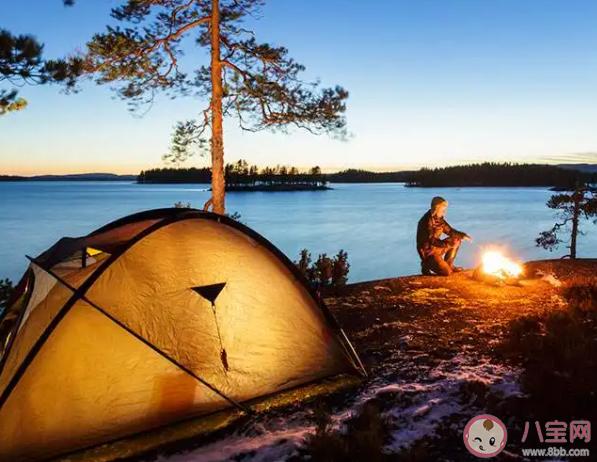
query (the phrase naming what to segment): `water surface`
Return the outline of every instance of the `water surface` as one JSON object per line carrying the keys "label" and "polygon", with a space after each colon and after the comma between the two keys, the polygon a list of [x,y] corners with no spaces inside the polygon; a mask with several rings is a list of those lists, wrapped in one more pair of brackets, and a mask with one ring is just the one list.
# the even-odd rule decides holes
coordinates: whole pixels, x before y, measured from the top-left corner
{"label": "water surface", "polygon": [[[458,262],[468,268],[475,265],[483,248],[498,245],[504,247],[510,254],[524,260],[559,257],[567,253],[564,247],[553,253],[535,247],[534,240],[542,230],[549,229],[555,221],[553,212],[544,205],[552,192],[539,188],[446,188],[428,189],[406,188],[401,184],[335,184],[332,191],[230,193],[227,197],[228,212],[239,212],[244,223],[264,235],[294,261],[302,248],[308,248],[315,257],[320,253],[334,254],[341,249],[348,251],[351,282],[415,274],[420,270],[414,242],[417,221],[426,211],[432,196],[441,195],[451,202],[446,219],[454,228],[468,232],[475,238],[474,244],[464,243]],[[201,208],[209,196],[208,185],[141,185],[123,182],[32,182],[0,183],[0,278],[19,279],[28,264],[25,255],[37,256],[63,236],[74,237],[84,235],[109,222],[126,215],[148,209],[168,207],[179,201]],[[597,227],[588,221],[583,227],[589,234],[580,237],[579,257],[597,257]]]}

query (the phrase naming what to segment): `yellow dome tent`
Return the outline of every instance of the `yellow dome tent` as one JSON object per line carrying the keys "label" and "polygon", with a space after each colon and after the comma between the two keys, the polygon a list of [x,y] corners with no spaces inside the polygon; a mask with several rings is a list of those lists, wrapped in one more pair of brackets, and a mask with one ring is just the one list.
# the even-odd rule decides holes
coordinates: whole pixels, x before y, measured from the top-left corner
{"label": "yellow dome tent", "polygon": [[8,332],[0,349],[0,461],[37,461],[87,448],[193,417],[208,414],[233,406],[248,410],[244,402],[344,372],[365,371],[346,336],[291,262],[267,240],[240,223],[220,215],[188,209],[158,209],[126,217],[81,238],[64,238],[32,261],[0,323],[0,331]]}

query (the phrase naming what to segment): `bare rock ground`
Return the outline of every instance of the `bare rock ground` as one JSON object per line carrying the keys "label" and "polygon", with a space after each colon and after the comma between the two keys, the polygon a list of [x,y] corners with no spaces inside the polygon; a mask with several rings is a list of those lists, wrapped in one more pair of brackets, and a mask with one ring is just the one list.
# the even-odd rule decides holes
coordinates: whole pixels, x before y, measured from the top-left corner
{"label": "bare rock ground", "polygon": [[[462,441],[462,431],[469,419],[484,412],[495,415],[505,423],[509,433],[506,449],[493,460],[527,460],[521,454],[523,428],[526,421],[551,416],[550,411],[559,412],[553,419],[563,420],[579,417],[572,411],[579,402],[582,413],[586,390],[578,388],[577,379],[568,391],[576,394],[575,401],[560,408],[552,403],[558,396],[544,370],[529,365],[528,352],[541,356],[543,350],[535,347],[549,344],[541,338],[550,338],[550,325],[570,322],[585,325],[569,315],[573,307],[565,293],[570,281],[594,278],[597,274],[597,260],[532,262],[525,265],[525,277],[519,285],[492,285],[474,280],[470,270],[448,278],[420,276],[389,279],[350,285],[340,294],[325,300],[358,351],[370,374],[369,379],[346,390],[278,410],[267,412],[203,446],[170,455],[161,455],[151,459],[161,462],[201,462],[229,460],[258,462],[318,460],[305,444],[316,430],[316,415],[323,406],[334,429],[340,434],[346,433],[346,424],[366,404],[374,403],[387,426],[388,436],[384,437],[381,460],[434,461],[479,460],[467,452]],[[564,368],[561,374],[564,385],[577,378],[578,371]],[[584,341],[597,341],[593,331],[582,330],[589,336]],[[592,393],[585,404],[593,406],[595,397]],[[592,361],[589,356],[585,361],[592,371]],[[530,447],[540,447],[537,441],[532,440]]]}

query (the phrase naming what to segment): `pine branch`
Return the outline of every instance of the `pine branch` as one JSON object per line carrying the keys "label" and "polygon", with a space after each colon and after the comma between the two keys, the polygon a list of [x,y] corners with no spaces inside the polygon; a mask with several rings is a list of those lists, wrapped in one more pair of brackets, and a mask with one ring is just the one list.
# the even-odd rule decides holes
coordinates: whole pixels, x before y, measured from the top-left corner
{"label": "pine branch", "polygon": [[[244,27],[242,19],[256,15],[263,0],[219,0],[220,56],[221,75],[223,94],[218,108],[224,115],[236,117],[240,128],[247,131],[303,129],[315,134],[325,133],[342,138],[346,136],[345,110],[348,93],[341,87],[321,88],[318,82],[306,82],[300,79],[305,67],[291,58],[286,48],[256,41],[254,32]],[[194,95],[203,98],[212,92],[211,61],[197,67],[191,79],[183,71],[181,42],[197,30],[195,45],[212,50],[211,0],[129,0],[111,12],[116,20],[130,24],[123,28],[108,28],[106,33],[96,35],[88,45],[87,69],[96,75],[96,83],[117,83],[119,95],[135,105],[152,101],[158,91],[174,96]],[[198,116],[204,121],[191,123],[181,122],[175,130],[170,156],[178,160],[188,157],[196,135],[205,136],[210,125],[204,120],[212,114],[205,111]]]}
{"label": "pine branch", "polygon": [[[57,60],[47,60],[43,58],[43,45],[30,35],[14,35],[5,29],[0,29],[0,83],[8,83],[14,87],[21,88],[28,85],[38,85],[54,83],[63,84],[66,91],[74,90],[77,79],[82,74],[82,60],[78,58],[72,58]],[[18,97],[18,93],[14,88],[10,90],[0,90],[0,114],[5,114],[14,111],[23,109],[27,104],[25,100]]]}

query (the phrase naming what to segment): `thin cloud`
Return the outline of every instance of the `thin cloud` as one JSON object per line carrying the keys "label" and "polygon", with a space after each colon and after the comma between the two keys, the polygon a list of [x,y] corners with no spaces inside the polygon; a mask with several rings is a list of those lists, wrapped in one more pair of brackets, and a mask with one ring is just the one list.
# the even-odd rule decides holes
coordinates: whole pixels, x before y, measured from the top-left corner
{"label": "thin cloud", "polygon": [[576,164],[587,163],[592,164],[597,163],[597,152],[586,152],[584,153],[572,153],[563,155],[555,156],[547,156],[543,158],[547,163],[562,164]]}

